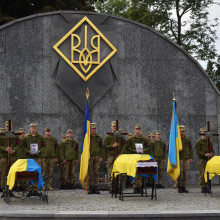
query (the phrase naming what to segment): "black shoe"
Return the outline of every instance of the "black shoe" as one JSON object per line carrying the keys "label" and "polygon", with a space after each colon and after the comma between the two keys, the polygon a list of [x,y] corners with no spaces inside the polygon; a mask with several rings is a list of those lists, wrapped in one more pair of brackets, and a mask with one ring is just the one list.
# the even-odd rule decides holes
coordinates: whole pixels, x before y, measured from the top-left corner
{"label": "black shoe", "polygon": [[140,187],[138,187],[137,190],[139,193],[142,193],[142,188]]}
{"label": "black shoe", "polygon": [[134,188],[133,191],[133,193],[138,193],[138,189],[136,188]]}
{"label": "black shoe", "polygon": [[205,192],[206,193],[211,193],[211,190],[210,189],[206,189]]}
{"label": "black shoe", "polygon": [[93,189],[94,194],[99,194],[101,193],[97,190],[97,186],[94,186]]}
{"label": "black shoe", "polygon": [[89,186],[89,189],[88,194],[93,194],[94,192],[94,191],[92,186]]}
{"label": "black shoe", "polygon": [[5,193],[3,191],[3,195],[2,193],[1,198],[4,198],[5,197]]}
{"label": "black shoe", "polygon": [[184,187],[182,187],[183,194],[184,193],[189,193],[189,191]]}
{"label": "black shoe", "polygon": [[183,193],[183,188],[182,187],[178,187],[178,191],[179,193]]}
{"label": "black shoe", "polygon": [[162,184],[158,184],[157,188],[165,189],[163,188],[165,188]]}
{"label": "black shoe", "polygon": [[28,191],[27,196],[28,197],[34,196],[33,195],[32,191]]}
{"label": "black shoe", "polygon": [[205,193],[206,191],[205,187],[202,187],[201,190],[202,193]]}
{"label": "black shoe", "polygon": [[60,189],[64,189],[64,185],[60,185],[59,189],[62,190]]}
{"label": "black shoe", "polygon": [[15,196],[12,192],[11,190],[9,193],[9,197],[15,197]]}

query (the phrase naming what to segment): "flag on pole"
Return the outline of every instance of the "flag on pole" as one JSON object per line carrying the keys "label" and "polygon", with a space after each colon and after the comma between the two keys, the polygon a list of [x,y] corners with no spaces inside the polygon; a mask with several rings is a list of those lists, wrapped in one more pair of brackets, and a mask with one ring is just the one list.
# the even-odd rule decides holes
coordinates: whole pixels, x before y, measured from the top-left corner
{"label": "flag on pole", "polygon": [[80,170],[79,179],[82,186],[84,187],[84,181],[88,171],[88,167],[90,156],[90,127],[89,112],[88,99],[89,93],[87,88],[87,93],[86,108],[86,112],[84,125],[83,136],[82,144],[81,155]]}
{"label": "flag on pole", "polygon": [[175,100],[174,98],[173,107],[172,117],[170,134],[169,145],[168,159],[167,170],[167,174],[176,182],[180,174],[180,170],[179,151],[183,150],[182,149],[182,143],[179,128],[178,117],[177,119],[176,104]]}

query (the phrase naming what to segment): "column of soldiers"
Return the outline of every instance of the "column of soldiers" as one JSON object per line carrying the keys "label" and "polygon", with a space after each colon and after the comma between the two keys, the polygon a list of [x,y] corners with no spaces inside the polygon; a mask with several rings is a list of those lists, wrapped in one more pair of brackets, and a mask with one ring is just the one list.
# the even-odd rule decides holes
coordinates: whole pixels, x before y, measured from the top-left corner
{"label": "column of soldiers", "polygon": [[[0,128],[0,171],[1,191],[3,191],[2,197],[4,197],[5,176],[7,176],[8,168],[8,154],[12,154],[12,163],[19,159],[24,159],[28,158],[35,159],[38,164],[42,167],[42,174],[44,178],[47,176],[49,180],[48,189],[52,190],[54,167],[55,165],[59,166],[60,184],[60,189],[75,189],[75,172],[79,157],[79,143],[73,137],[73,130],[68,129],[66,134],[62,135],[61,143],[59,145],[56,139],[51,134],[51,128],[45,128],[44,137],[37,132],[37,124],[31,123],[29,128],[30,132],[25,135],[25,128],[20,128],[12,138],[12,145],[10,149],[8,146],[8,137],[4,134],[8,132],[8,122],[5,122],[5,128]],[[105,137],[104,142],[104,146],[101,136],[96,133],[97,127],[96,123],[91,123],[90,144],[90,157],[88,171],[88,183],[89,189],[88,194],[100,194],[97,188],[99,177],[99,168],[102,161],[106,161],[108,173],[108,180],[109,192],[112,193],[112,184],[111,173],[115,159],[121,154],[134,154],[138,153],[149,154],[158,162],[158,188],[165,188],[162,184],[163,166],[166,162],[167,154],[167,146],[161,138],[161,132],[157,131],[154,133],[146,133],[146,138],[142,134],[140,125],[134,125],[134,133],[128,133],[128,137],[127,141],[122,135],[117,138],[113,134],[116,129],[116,122],[112,121],[111,128],[112,132]],[[192,145],[189,138],[185,137],[186,128],[181,124],[180,130],[183,147],[183,150],[179,153],[181,174],[178,180],[178,193],[188,193],[186,186],[188,178],[188,173],[193,157]],[[207,148],[206,129],[201,127],[200,132],[202,134],[201,138],[196,142],[196,151],[198,155],[198,166],[200,174],[199,177],[202,194],[208,191],[205,186],[204,174],[206,162],[215,154],[211,143],[211,151],[209,154]],[[133,182],[133,193],[141,192],[142,188],[142,183],[141,179],[138,175]],[[37,154],[31,154],[30,145],[37,142],[38,148]],[[28,190],[31,195],[37,193],[37,186]],[[143,148],[142,152],[136,150],[136,143],[142,144]],[[116,155],[116,148],[118,148],[118,155]]]}

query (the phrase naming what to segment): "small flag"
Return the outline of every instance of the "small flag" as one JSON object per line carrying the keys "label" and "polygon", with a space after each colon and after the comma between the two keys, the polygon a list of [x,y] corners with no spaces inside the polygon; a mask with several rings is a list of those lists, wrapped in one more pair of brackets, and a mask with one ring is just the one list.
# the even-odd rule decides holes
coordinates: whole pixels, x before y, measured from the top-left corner
{"label": "small flag", "polygon": [[182,149],[182,142],[179,129],[179,125],[177,116],[176,107],[176,103],[174,98],[173,107],[173,112],[172,117],[170,134],[169,145],[168,159],[167,170],[167,174],[176,182],[180,174],[180,170],[179,153]]}

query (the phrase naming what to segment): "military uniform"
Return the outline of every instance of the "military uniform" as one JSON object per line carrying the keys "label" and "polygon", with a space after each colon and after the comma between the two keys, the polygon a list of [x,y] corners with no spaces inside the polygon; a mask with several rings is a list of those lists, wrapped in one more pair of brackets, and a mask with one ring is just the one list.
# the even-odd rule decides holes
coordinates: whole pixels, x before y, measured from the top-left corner
{"label": "military uniform", "polygon": [[[198,168],[200,173],[199,176],[200,184],[202,192],[205,192],[205,183],[204,174],[206,165],[208,161],[208,157],[205,156],[206,153],[208,153],[208,143],[207,139],[204,139],[200,138],[196,143],[196,149],[198,156]],[[210,141],[210,153],[212,157],[215,154],[212,143]],[[206,129],[200,129],[200,132],[202,132]]]}
{"label": "military uniform", "polygon": [[[104,157],[103,145],[102,138],[97,134],[95,134],[95,136],[90,135],[90,156],[88,168],[88,180],[89,190],[91,193],[95,193],[99,194],[98,190],[97,189],[99,174],[98,176],[99,172],[100,164],[99,159]],[[92,124],[91,122],[91,126],[92,128]]]}
{"label": "military uniform", "polygon": [[[60,189],[64,189],[64,169],[63,158],[62,154],[63,150],[62,150],[64,146],[63,141],[66,141],[64,140],[59,144],[58,158],[59,160],[58,164],[59,162],[59,177]],[[62,137],[62,139],[67,139],[66,138],[66,134],[63,134]]]}
{"label": "military uniform", "polygon": [[22,141],[19,137],[18,140],[17,140],[15,148],[14,148],[16,156],[16,160],[19,159],[26,159],[27,157],[27,153],[24,147],[22,147]]}
{"label": "military uniform", "polygon": [[[184,135],[185,136],[181,136],[182,144],[182,151],[179,152],[180,166],[180,175],[178,179],[178,190],[181,194],[181,192],[185,192],[188,193],[188,190],[186,190],[186,184],[188,180],[188,170],[189,172],[190,163],[189,159],[193,159],[193,151],[191,142],[189,138]],[[180,132],[185,132],[185,126],[181,125],[178,127],[180,128]]]}
{"label": "military uniform", "polygon": [[[143,149],[145,154],[149,154],[149,145],[145,137],[141,136],[139,138],[134,135],[128,139],[127,144],[127,152],[130,154],[137,154],[135,144],[137,143],[141,143],[143,145]],[[140,190],[142,186],[142,177],[140,176],[136,176],[135,181],[134,179],[133,184],[134,192],[139,191],[140,191]],[[140,130],[140,125],[135,125],[135,128],[139,128]]]}
{"label": "military uniform", "polygon": [[66,161],[64,164],[64,182],[65,188],[74,188],[75,181],[75,177],[76,161],[78,160],[79,156],[79,144],[76,140],[72,138],[72,140],[65,140],[61,145],[61,149],[60,149],[62,161]]}
{"label": "military uniform", "polygon": [[[116,141],[116,137],[111,134],[105,137],[104,144],[105,148],[107,152],[107,165],[108,185],[111,192],[112,188],[112,182],[111,175],[113,167],[114,162],[116,158],[116,148],[112,146]],[[119,142],[118,150],[119,154],[123,154],[127,153],[126,146],[126,142],[124,137],[123,136],[119,136],[121,137],[118,137],[118,144]]]}
{"label": "military uniform", "polygon": [[[58,148],[59,148],[57,140],[52,136],[48,137],[44,137],[45,146],[46,147],[42,148],[40,156],[41,157],[42,169],[42,174],[44,178],[48,175],[47,174],[48,172],[49,183],[48,188],[49,190],[53,190],[52,186],[53,182],[53,177],[55,162],[55,158],[59,159],[58,158]],[[49,131],[50,131],[49,127],[44,130]]]}
{"label": "military uniform", "polygon": [[154,140],[150,142],[150,155],[157,161],[158,167],[158,187],[161,188],[165,188],[162,185],[163,168],[163,166],[164,162],[163,162],[166,158],[166,144],[161,140]]}

